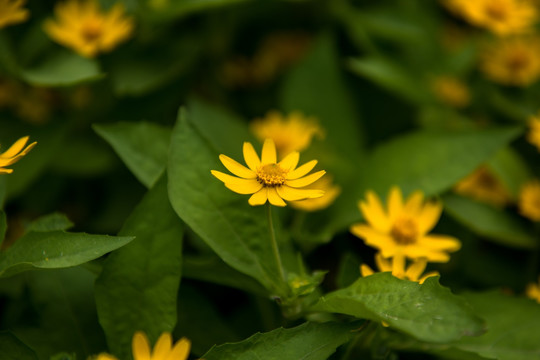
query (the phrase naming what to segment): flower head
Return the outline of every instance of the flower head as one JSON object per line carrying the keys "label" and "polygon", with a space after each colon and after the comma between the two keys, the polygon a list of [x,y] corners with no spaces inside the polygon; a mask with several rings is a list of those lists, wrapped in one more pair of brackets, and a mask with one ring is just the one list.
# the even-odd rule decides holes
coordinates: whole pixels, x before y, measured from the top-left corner
{"label": "flower head", "polygon": [[341,188],[339,186],[332,184],[332,178],[326,175],[310,185],[305,188],[310,189],[319,189],[324,191],[324,196],[317,198],[304,199],[306,200],[293,201],[290,203],[292,207],[300,210],[309,212],[321,210],[326,208],[332,204],[341,192]]}
{"label": "flower head", "polygon": [[[435,271],[426,273],[422,276],[427,265],[427,260],[423,258],[418,259],[413,262],[406,268],[406,259],[402,256],[397,256],[390,259],[386,259],[382,257],[381,253],[377,253],[375,256],[375,262],[380,272],[391,272],[392,275],[400,279],[413,281],[422,284],[428,277],[440,275]],[[367,265],[362,263],[360,270],[363,277],[372,275],[375,272]]]}
{"label": "flower head", "polygon": [[470,102],[471,96],[469,90],[464,83],[457,78],[448,76],[439,76],[432,80],[432,90],[436,97],[442,102],[450,106],[457,108],[462,108],[467,106]]}
{"label": "flower head", "polygon": [[251,130],[260,141],[269,138],[273,140],[280,156],[284,156],[294,151],[301,151],[310,146],[313,136],[323,137],[324,133],[317,123],[315,119],[311,118],[305,117],[299,112],[293,112],[284,118],[279,112],[274,111],[267,113],[266,118],[254,120],[251,124]]}
{"label": "flower head", "polygon": [[[155,345],[152,352],[151,350],[149,341],[146,335],[142,332],[136,332],[133,337],[132,342],[132,354],[134,360],[186,360],[189,355],[191,343],[188,339],[182,338],[177,342],[176,342],[173,347],[171,334],[167,332],[162,333]],[[97,360],[118,360],[117,358],[109,354],[103,353],[98,355]]]}
{"label": "flower head", "polygon": [[5,27],[11,25],[23,22],[29,17],[29,10],[22,8],[22,7],[26,1],[24,0],[0,0],[0,29]]}
{"label": "flower head", "polygon": [[540,181],[536,180],[533,180],[529,182],[524,184],[521,189],[519,194],[518,205],[519,212],[525,217],[533,221],[540,222]]}
{"label": "flower head", "polygon": [[485,166],[481,166],[465,178],[458,182],[454,188],[454,191],[459,194],[470,197],[478,201],[501,207],[507,204],[510,199],[510,195],[507,190],[498,178]]}
{"label": "flower head", "polygon": [[14,170],[5,168],[5,167],[13,164],[20,160],[24,156],[38,143],[34,142],[25,147],[29,137],[27,136],[17,140],[11,147],[0,155],[0,174],[8,173],[7,174],[14,172],[12,171]]}
{"label": "flower head", "polygon": [[228,189],[240,194],[252,194],[248,203],[253,206],[265,204],[267,200],[274,206],[286,206],[284,200],[291,201],[320,197],[324,195],[323,190],[301,189],[319,179],[325,174],[324,170],[308,175],[318,161],[313,160],[297,168],[299,160],[299,152],[291,152],[281,161],[277,162],[276,148],[272,139],[265,139],[260,159],[250,142],[245,142],[243,146],[244,159],[248,167],[244,166],[222,153],[219,157],[224,166],[237,177],[214,170],[210,172],[225,184]]}
{"label": "flower head", "polygon": [[81,55],[87,57],[95,57],[98,53],[110,51],[120,43],[126,40],[131,34],[133,30],[133,23],[132,19],[124,16],[124,6],[120,3],[115,4],[107,13],[102,12],[97,1],[98,0],[67,0],[64,2],[58,3],[55,8],[55,14],[58,20],[49,19],[45,22],[44,27],[45,31],[52,39],[61,44],[71,48]]}
{"label": "flower head", "polygon": [[527,135],[527,140],[532,144],[540,151],[540,117],[538,116],[531,116],[528,121],[529,131]]}
{"label": "flower head", "polygon": [[526,296],[540,303],[540,276],[538,279],[538,283],[529,283],[526,288]]}
{"label": "flower head", "polygon": [[402,256],[412,259],[424,258],[431,262],[449,262],[449,256],[447,252],[457,251],[461,245],[456,238],[444,235],[428,235],[429,231],[435,226],[442,212],[442,204],[438,202],[424,202],[424,197],[421,191],[415,191],[404,203],[401,191],[398,187],[392,187],[388,199],[388,210],[384,209],[377,195],[372,191],[368,191],[366,195],[366,201],[360,201],[359,208],[368,224],[353,224],[350,229],[353,234],[364,239],[365,243],[380,250],[382,257],[387,258],[397,256]]}

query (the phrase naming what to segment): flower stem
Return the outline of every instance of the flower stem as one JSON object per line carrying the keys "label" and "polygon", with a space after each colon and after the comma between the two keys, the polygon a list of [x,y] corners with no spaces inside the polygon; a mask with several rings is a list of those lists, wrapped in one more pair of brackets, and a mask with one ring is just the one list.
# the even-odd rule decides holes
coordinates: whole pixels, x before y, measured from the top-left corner
{"label": "flower stem", "polygon": [[266,202],[266,210],[269,227],[271,242],[273,252],[276,263],[282,280],[286,282],[280,255],[278,245],[276,240],[272,217],[271,208],[271,204]]}

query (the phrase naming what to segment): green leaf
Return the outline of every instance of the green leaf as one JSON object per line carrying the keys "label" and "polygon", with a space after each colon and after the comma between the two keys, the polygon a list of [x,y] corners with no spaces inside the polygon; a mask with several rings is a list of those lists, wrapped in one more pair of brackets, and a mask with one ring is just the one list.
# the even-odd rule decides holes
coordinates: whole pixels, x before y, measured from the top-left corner
{"label": "green leaf", "polygon": [[127,359],[132,350],[130,346],[133,334],[137,330],[145,331],[152,343],[165,331],[171,332],[175,326],[177,318],[176,310],[177,306],[176,302],[181,272],[183,225],[169,204],[165,174],[148,193],[130,216],[120,231],[120,236],[136,236],[136,239],[126,246],[113,253],[105,260],[102,271],[96,282],[95,294],[100,323],[105,331],[110,350],[122,359]]}
{"label": "green leaf", "polygon": [[477,234],[498,243],[516,248],[533,249],[538,247],[538,242],[534,235],[527,229],[524,222],[519,218],[501,209],[497,209],[490,205],[478,202],[468,198],[453,194],[448,194],[443,196],[443,202],[446,210],[457,220],[465,225]]}
{"label": "green leaf", "polygon": [[314,360],[325,360],[334,353],[337,347],[345,343],[354,335],[353,331],[359,327],[361,323],[312,323],[308,322],[294,328],[287,329],[281,328],[265,333],[258,333],[239,343],[225,344],[214,347],[202,357],[206,360],[272,360],[291,359]]}
{"label": "green leaf", "polygon": [[152,123],[142,121],[134,123],[123,122],[112,124],[106,124],[94,125],[95,131],[109,143],[131,171],[146,187],[151,188],[165,169],[171,132],[169,128]]}
{"label": "green leaf", "polygon": [[498,151],[493,158],[491,158],[487,164],[493,172],[502,182],[509,191],[513,198],[517,199],[522,186],[526,181],[532,177],[527,165],[517,152],[508,146]]}
{"label": "green leaf", "polygon": [[0,253],[0,277],[12,276],[17,273],[37,268],[44,269],[60,268],[76,266],[97,258],[126,244],[131,241],[134,237],[119,237],[100,235],[91,235],[83,233],[69,233],[61,231],[51,231],[49,232],[29,232],[20,238],[10,247],[5,251]]}
{"label": "green leaf", "polygon": [[66,230],[70,228],[74,225],[67,217],[66,215],[59,213],[54,213],[47,215],[43,216],[35,220],[30,224],[26,230],[28,232],[45,232],[61,230]]}
{"label": "green leaf", "polygon": [[2,352],[2,356],[6,359],[15,360],[38,360],[38,359],[34,351],[28,347],[10,332],[0,332],[0,348]]}
{"label": "green leaf", "polygon": [[162,21],[166,19],[172,19],[189,15],[195,13],[213,10],[228,6],[239,4],[254,0],[194,0],[172,1],[168,1],[163,5],[151,5],[154,4],[163,4],[164,2],[159,0],[151,0],[149,2],[152,9],[150,13],[148,13],[142,15]]}
{"label": "green leaf", "polygon": [[33,85],[42,86],[69,86],[84,82],[98,79],[103,76],[96,61],[81,57],[73,53],[61,51],[50,57],[45,59],[37,66],[30,68],[21,70],[21,76],[27,81]]}
{"label": "green leaf", "polygon": [[355,283],[347,288],[335,291],[321,298],[311,310],[345,314],[375,321],[383,321],[391,327],[406,333],[420,340],[432,342],[447,342],[459,339],[463,336],[476,336],[482,334],[484,330],[482,320],[477,317],[465,300],[451,293],[449,289],[441,286],[438,281],[438,277],[430,277],[421,285],[415,282],[401,280],[388,273],[377,273],[370,276],[358,279]]}
{"label": "green leaf", "polygon": [[[169,196],[174,209],[184,222],[198,235],[231,267],[258,280],[267,289],[278,294],[286,292],[273,258],[264,207],[249,207],[246,196],[236,194],[224,187],[222,183],[211,175],[210,170],[223,168],[218,159],[218,153],[212,145],[194,126],[205,119],[197,117],[199,113],[189,114],[182,109],[172,135],[168,169],[169,179]],[[230,123],[229,118],[224,116],[219,127],[224,128]],[[241,150],[242,142],[237,142],[236,147]],[[221,132],[221,138],[230,131]],[[236,128],[232,122],[231,129]]]}

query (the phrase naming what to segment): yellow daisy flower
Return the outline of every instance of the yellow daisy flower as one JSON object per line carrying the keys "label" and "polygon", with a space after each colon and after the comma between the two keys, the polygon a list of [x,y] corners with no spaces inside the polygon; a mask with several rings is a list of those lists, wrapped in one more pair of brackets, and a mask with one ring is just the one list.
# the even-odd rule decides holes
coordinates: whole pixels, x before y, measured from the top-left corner
{"label": "yellow daisy flower", "polygon": [[5,27],[11,25],[23,22],[28,19],[29,15],[29,10],[22,8],[22,7],[26,1],[24,0],[0,0],[0,29]]}
{"label": "yellow daisy flower", "polygon": [[498,207],[502,207],[510,201],[510,194],[498,178],[485,166],[481,166],[465,178],[461,180],[455,185],[454,190],[455,192],[464,196],[470,197],[478,201],[490,204]]}
{"label": "yellow daisy flower", "polygon": [[298,201],[294,201],[290,202],[291,206],[296,209],[308,212],[316,211],[324,209],[331,205],[339,195],[341,193],[341,189],[339,186],[332,184],[332,178],[326,175],[310,185],[305,188],[310,189],[319,189],[324,191],[324,195],[318,198],[312,198]]}
{"label": "yellow daisy flower", "polygon": [[518,202],[518,207],[520,214],[529,219],[533,221],[540,222],[540,181],[535,179],[523,185],[520,191]]}
{"label": "yellow daisy flower", "polygon": [[13,169],[6,169],[5,167],[13,164],[20,160],[24,156],[38,143],[34,142],[25,147],[26,144],[30,137],[26,136],[19,139],[7,150],[0,155],[0,174],[8,174],[13,172]]}
{"label": "yellow daisy flower", "polygon": [[540,303],[540,276],[538,279],[538,283],[531,283],[527,285],[526,290],[526,296]]}
{"label": "yellow daisy flower", "polygon": [[[380,272],[391,272],[392,275],[400,279],[413,281],[422,284],[428,277],[440,275],[437,271],[428,272],[422,276],[427,265],[427,261],[425,258],[417,259],[406,268],[406,259],[402,256],[397,256],[390,259],[384,259],[380,252],[375,255],[376,265]],[[367,277],[375,273],[367,264],[361,264],[360,270],[363,277]]]}
{"label": "yellow daisy flower", "polygon": [[349,230],[355,235],[363,239],[367,245],[377,248],[384,258],[402,256],[412,259],[426,258],[429,262],[448,262],[450,257],[447,252],[457,251],[461,245],[456,238],[445,235],[428,235],[429,231],[435,226],[442,212],[442,204],[438,202],[430,202],[424,203],[424,197],[422,191],[416,191],[404,202],[400,188],[393,186],[389,193],[387,210],[384,209],[377,195],[372,191],[368,191],[366,195],[366,201],[359,201],[359,208],[368,224],[353,224]]}
{"label": "yellow daisy flower", "polygon": [[124,8],[121,3],[117,3],[106,13],[102,12],[96,0],[69,0],[57,4],[55,8],[55,14],[58,20],[49,19],[45,22],[44,27],[45,32],[55,41],[74,50],[81,55],[89,58],[94,57],[99,53],[110,51],[120,43],[129,38],[133,30],[134,25],[132,19],[124,16]]}
{"label": "yellow daisy flower", "polygon": [[464,83],[457,78],[449,76],[438,76],[432,80],[431,86],[434,94],[443,103],[456,108],[463,108],[469,105],[471,97],[469,90]]}
{"label": "yellow daisy flower", "polygon": [[245,142],[243,146],[243,153],[247,168],[222,153],[219,157],[224,166],[238,178],[215,170],[210,171],[214,176],[223,182],[228,189],[240,194],[252,194],[248,203],[253,206],[265,204],[267,200],[274,206],[286,206],[284,200],[291,201],[320,197],[324,195],[323,190],[300,189],[316,181],[326,173],[322,170],[306,176],[318,162],[313,160],[297,168],[299,160],[299,153],[295,151],[290,153],[281,161],[277,163],[276,147],[272,139],[266,139],[263,145],[261,159],[256,153],[251,143]]}
{"label": "yellow daisy flower", "polygon": [[540,76],[540,37],[536,36],[529,36],[525,37],[514,37],[505,39],[492,43],[486,47],[481,55],[480,64],[480,68],[487,78],[499,84],[514,86],[528,86],[537,81]]}
{"label": "yellow daisy flower", "polygon": [[538,13],[533,2],[529,0],[447,0],[443,2],[449,9],[465,19],[473,25],[484,28],[500,36],[504,36],[512,34],[521,34],[531,31],[538,18]]}
{"label": "yellow daisy flower", "polygon": [[540,151],[540,117],[536,116],[531,116],[528,121],[529,131],[527,135],[527,140],[532,144]]}
{"label": "yellow daisy flower", "polygon": [[[146,335],[142,332],[136,332],[133,337],[132,342],[132,354],[134,360],[186,360],[189,355],[191,343],[187,338],[182,338],[177,342],[173,346],[171,333],[163,332],[157,341],[152,352],[151,350],[149,341]],[[109,354],[103,353],[98,355],[96,360],[118,360],[117,358]]]}
{"label": "yellow daisy flower", "polygon": [[291,152],[296,151],[301,151],[309,147],[314,136],[321,138],[324,137],[324,133],[314,118],[304,117],[300,112],[293,112],[285,117],[280,113],[276,111],[271,111],[262,119],[256,119],[251,124],[251,129],[257,138],[262,141],[269,138],[273,140],[280,156],[285,156]]}

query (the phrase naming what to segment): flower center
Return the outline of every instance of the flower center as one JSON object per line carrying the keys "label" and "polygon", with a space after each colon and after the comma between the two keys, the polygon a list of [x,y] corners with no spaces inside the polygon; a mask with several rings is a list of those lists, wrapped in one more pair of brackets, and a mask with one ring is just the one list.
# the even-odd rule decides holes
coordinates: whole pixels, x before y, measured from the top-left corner
{"label": "flower center", "polygon": [[395,221],[391,230],[391,234],[395,242],[399,244],[404,245],[415,243],[418,235],[418,229],[415,221],[409,218],[399,218]]}
{"label": "flower center", "polygon": [[524,52],[520,51],[516,51],[508,60],[507,65],[510,70],[514,72],[518,72],[521,71],[529,66],[529,61],[530,63],[529,57]]}
{"label": "flower center", "polygon": [[257,181],[262,184],[266,187],[274,187],[283,185],[285,183],[286,177],[285,177],[288,171],[284,170],[277,164],[267,164],[257,169],[256,175],[257,177]]}
{"label": "flower center", "polygon": [[507,16],[508,12],[504,5],[499,2],[500,3],[494,2],[489,2],[486,7],[485,10],[488,17],[494,20],[499,21],[505,20]]}
{"label": "flower center", "polygon": [[87,21],[83,26],[81,32],[82,32],[82,36],[86,42],[92,42],[99,38],[102,34],[102,27],[101,22],[96,19],[94,19]]}

